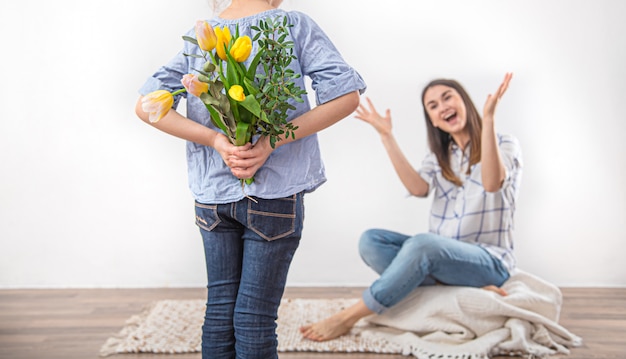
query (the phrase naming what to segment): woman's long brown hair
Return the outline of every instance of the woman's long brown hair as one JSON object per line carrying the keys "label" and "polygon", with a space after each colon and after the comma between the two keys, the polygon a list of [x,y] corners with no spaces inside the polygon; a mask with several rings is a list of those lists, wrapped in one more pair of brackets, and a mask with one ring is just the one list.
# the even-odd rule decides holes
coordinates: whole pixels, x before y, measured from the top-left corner
{"label": "woman's long brown hair", "polygon": [[446,132],[441,130],[433,125],[425,106],[424,101],[424,97],[427,90],[432,87],[437,85],[441,85],[452,88],[457,91],[461,97],[466,107],[467,119],[466,125],[468,129],[470,138],[470,161],[467,172],[468,174],[472,165],[480,162],[481,156],[481,145],[482,119],[480,115],[467,92],[460,83],[455,80],[449,79],[435,79],[426,85],[422,92],[422,102],[427,129],[429,148],[436,156],[444,178],[458,186],[462,186],[462,181],[452,170],[449,159],[450,155],[450,145],[453,140],[451,136]]}

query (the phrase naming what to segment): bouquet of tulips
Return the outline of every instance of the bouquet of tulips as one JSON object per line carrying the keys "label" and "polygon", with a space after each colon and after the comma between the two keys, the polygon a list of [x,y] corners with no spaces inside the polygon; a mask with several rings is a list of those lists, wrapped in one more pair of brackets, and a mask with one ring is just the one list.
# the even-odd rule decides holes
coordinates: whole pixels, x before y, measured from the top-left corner
{"label": "bouquet of tulips", "polygon": [[[287,111],[296,108],[288,102],[291,98],[297,102],[303,102],[302,96],[306,94],[305,90],[296,85],[293,80],[301,76],[288,67],[292,60],[297,59],[293,53],[293,41],[286,41],[289,25],[285,16],[272,19],[262,20],[252,28],[256,33],[253,39],[248,36],[239,36],[238,27],[233,37],[228,27],[214,29],[207,21],[197,21],[195,28],[196,38],[183,36],[184,40],[197,45],[200,49],[201,54],[184,54],[189,57],[202,58],[206,61],[201,69],[194,69],[198,74],[185,74],[181,81],[184,89],[172,92],[157,90],[143,97],[142,104],[143,110],[149,113],[151,122],[158,122],[173,106],[174,96],[185,91],[201,99],[210,114],[211,122],[224,133],[234,145],[240,146],[252,141],[254,135],[268,136],[273,149],[282,136],[295,138],[294,130],[298,128],[287,121]],[[258,51],[247,67],[244,63],[250,57],[253,40],[258,43]],[[241,180],[249,185],[254,179]]]}

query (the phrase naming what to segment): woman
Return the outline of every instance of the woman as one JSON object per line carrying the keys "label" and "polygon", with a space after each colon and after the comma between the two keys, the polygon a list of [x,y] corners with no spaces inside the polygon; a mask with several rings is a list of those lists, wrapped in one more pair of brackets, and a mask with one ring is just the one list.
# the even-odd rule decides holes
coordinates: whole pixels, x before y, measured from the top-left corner
{"label": "woman", "polygon": [[321,321],[301,328],[304,337],[316,341],[330,340],[347,333],[359,319],[372,314],[379,314],[396,304],[417,287],[436,284],[480,287],[506,295],[500,287],[509,277],[509,272],[515,265],[512,234],[514,209],[521,179],[522,167],[521,151],[516,139],[509,135],[497,134],[495,128],[495,108],[508,87],[512,74],[508,73],[494,95],[489,95],[484,106],[482,119],[464,88],[455,80],[440,79],[430,82],[421,93],[430,149],[419,170],[415,170],[401,151],[392,133],[391,117],[389,109],[382,117],[368,98],[369,108],[360,105],[356,117],[372,125],[377,131],[400,179],[409,192],[414,196],[423,197],[434,191],[428,233],[411,236],[381,229],[370,229],[362,235],[359,245],[360,254],[365,263],[381,275],[363,294],[362,298],[354,305]]}
{"label": "woman", "polygon": [[[305,89],[304,77],[308,76],[316,93],[317,106],[312,109],[305,96],[302,103],[292,102],[296,109],[289,113],[289,120],[296,127],[295,138],[283,138],[272,147],[267,137],[262,137],[253,143],[238,147],[231,144],[226,136],[211,123],[209,112],[197,97],[187,96],[186,117],[173,110],[155,123],[149,122],[149,114],[143,109],[141,96],[135,111],[142,120],[167,133],[187,140],[187,153],[189,185],[195,199],[196,221],[202,235],[206,260],[208,284],[207,305],[202,337],[202,358],[277,358],[276,318],[291,261],[300,241],[304,214],[303,195],[313,191],[326,181],[316,134],[352,113],[358,106],[360,92],[365,91],[365,84],[357,72],[345,62],[331,41],[312,19],[300,12],[287,12],[277,8],[282,1],[260,0],[234,0],[217,16],[207,21],[214,27],[228,27],[231,33],[253,37],[259,20],[281,16],[294,26],[289,29],[289,37],[294,43],[294,53],[298,59],[288,66],[302,77],[296,80],[299,87]],[[200,54],[197,46],[185,41],[185,47],[166,65],[160,68],[140,89],[142,96],[159,89],[175,91],[183,88],[181,81],[183,75],[201,68],[205,60],[184,54]],[[240,179],[254,178],[254,182],[242,189]],[[194,30],[189,30],[188,36],[195,37]],[[254,57],[254,49],[248,61]]]}

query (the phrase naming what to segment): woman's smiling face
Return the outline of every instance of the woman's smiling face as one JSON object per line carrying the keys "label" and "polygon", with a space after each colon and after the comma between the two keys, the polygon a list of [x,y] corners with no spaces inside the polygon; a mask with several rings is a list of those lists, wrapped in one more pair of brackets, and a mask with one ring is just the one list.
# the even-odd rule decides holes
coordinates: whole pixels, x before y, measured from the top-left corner
{"label": "woman's smiling face", "polygon": [[443,85],[434,85],[426,90],[424,97],[424,106],[429,117],[434,127],[438,128],[452,135],[462,133],[465,129],[467,120],[466,113],[466,106],[458,92],[454,88]]}

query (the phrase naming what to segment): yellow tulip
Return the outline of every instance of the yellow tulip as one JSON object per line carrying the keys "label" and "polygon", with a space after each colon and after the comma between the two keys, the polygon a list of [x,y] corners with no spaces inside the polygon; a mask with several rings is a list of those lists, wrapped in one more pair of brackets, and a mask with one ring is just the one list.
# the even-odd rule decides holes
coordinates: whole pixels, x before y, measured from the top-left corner
{"label": "yellow tulip", "polygon": [[187,74],[183,76],[181,81],[187,92],[199,98],[201,94],[208,92],[208,83],[200,81],[197,75]]}
{"label": "yellow tulip", "polygon": [[156,123],[167,114],[172,107],[174,102],[173,95],[169,92],[165,90],[157,90],[146,95],[142,99],[142,107],[143,111],[149,113],[149,121],[152,123]]}
{"label": "yellow tulip", "polygon": [[216,47],[215,47],[217,54],[222,60],[227,61],[227,59],[225,47],[228,47],[232,37],[230,31],[228,27],[224,27],[223,29],[216,27],[215,32],[217,39]]}
{"label": "yellow tulip", "polygon": [[231,56],[238,62],[242,62],[246,60],[249,56],[251,52],[252,48],[252,42],[249,36],[244,36],[236,39],[230,51]]}
{"label": "yellow tulip", "polygon": [[228,93],[231,98],[235,100],[240,102],[244,100],[246,96],[245,95],[242,86],[238,85],[234,85],[229,89]]}
{"label": "yellow tulip", "polygon": [[217,43],[217,37],[212,27],[208,22],[204,21],[197,21],[195,28],[196,37],[198,42],[199,47],[203,50],[208,52],[213,50]]}

